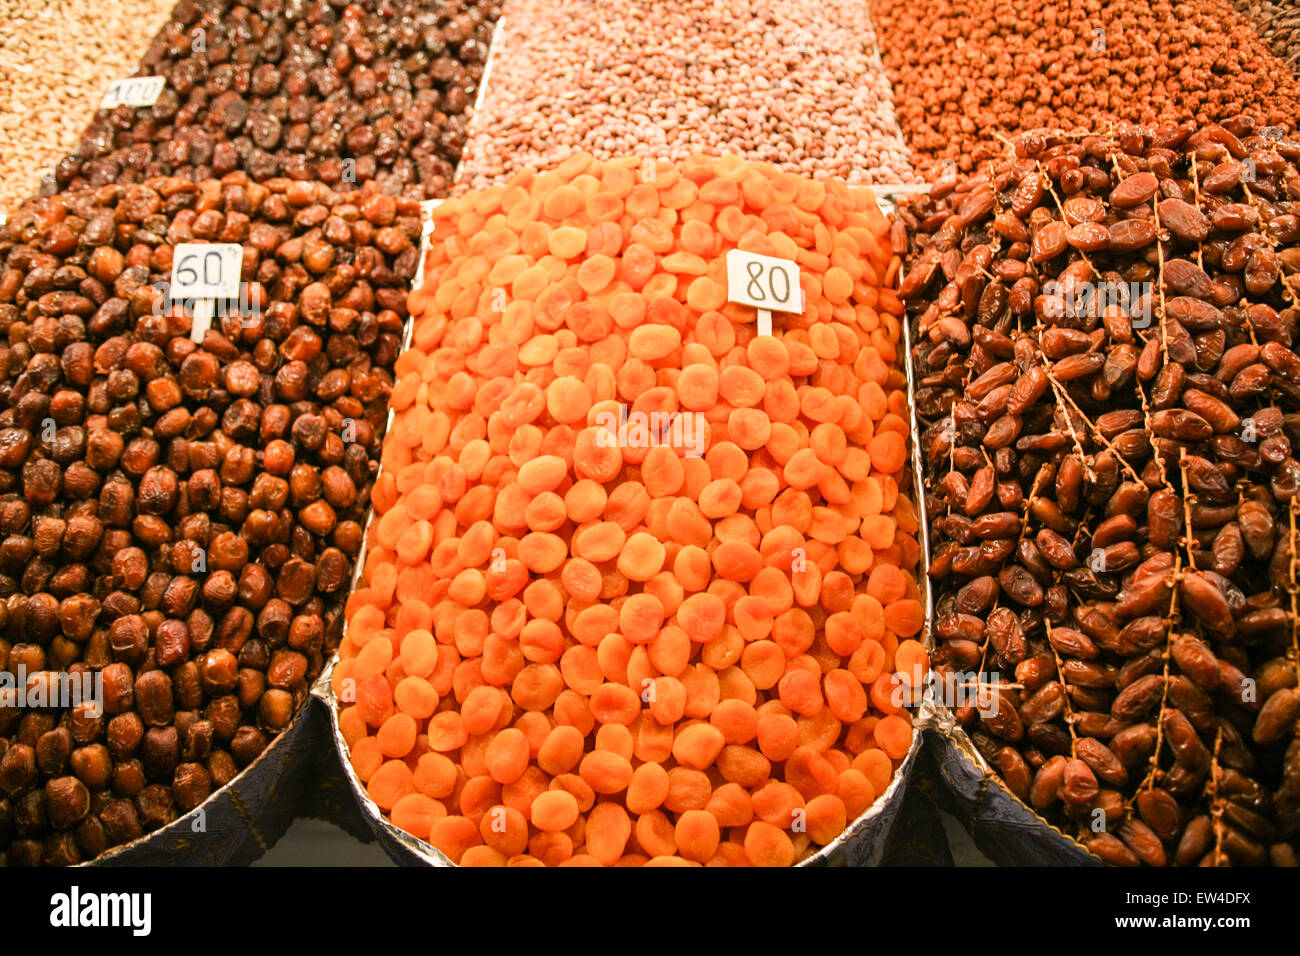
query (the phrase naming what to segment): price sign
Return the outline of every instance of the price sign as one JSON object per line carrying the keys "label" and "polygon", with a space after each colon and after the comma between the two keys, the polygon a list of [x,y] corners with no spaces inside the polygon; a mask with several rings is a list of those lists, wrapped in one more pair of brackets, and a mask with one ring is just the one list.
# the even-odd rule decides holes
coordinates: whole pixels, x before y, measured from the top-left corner
{"label": "price sign", "polygon": [[238,298],[243,260],[243,249],[237,244],[182,243],[174,248],[170,295],[173,301],[194,300],[194,316],[191,337],[195,342],[200,342],[211,323],[214,311],[214,300]]}
{"label": "price sign", "polygon": [[100,104],[100,109],[110,109],[123,105],[136,108],[153,106],[166,84],[165,76],[148,76],[146,77],[135,77],[113,81]]}
{"label": "price sign", "polygon": [[171,278],[171,295],[173,299],[207,298],[230,299],[238,297],[243,260],[243,250],[239,244],[181,243],[174,248]]}
{"label": "price sign", "polygon": [[799,281],[798,265],[792,261],[739,250],[730,250],[726,257],[728,288],[728,301],[752,306],[758,310],[758,335],[771,335],[771,315],[773,311],[802,314],[804,310],[803,296]]}

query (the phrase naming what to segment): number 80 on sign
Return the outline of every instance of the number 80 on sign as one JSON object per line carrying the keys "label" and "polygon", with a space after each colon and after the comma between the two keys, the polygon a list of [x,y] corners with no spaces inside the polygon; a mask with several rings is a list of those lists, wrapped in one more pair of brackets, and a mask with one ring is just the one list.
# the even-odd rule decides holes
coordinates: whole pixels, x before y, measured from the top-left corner
{"label": "number 80 on sign", "polygon": [[759,334],[770,334],[770,313],[774,311],[787,313],[802,314],[804,310],[803,296],[799,281],[799,271],[796,263],[789,260],[738,250],[731,250],[726,255],[728,295],[728,301],[751,306],[758,310]]}

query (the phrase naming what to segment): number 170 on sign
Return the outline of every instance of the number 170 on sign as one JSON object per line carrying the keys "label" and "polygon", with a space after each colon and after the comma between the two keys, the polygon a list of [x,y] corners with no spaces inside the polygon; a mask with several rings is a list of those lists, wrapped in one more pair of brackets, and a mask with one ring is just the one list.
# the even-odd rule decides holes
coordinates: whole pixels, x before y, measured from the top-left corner
{"label": "number 170 on sign", "polygon": [[803,295],[800,287],[798,266],[794,261],[738,250],[731,250],[726,255],[728,295],[729,301],[751,306],[758,310],[758,335],[771,335],[771,311],[802,314],[804,310]]}

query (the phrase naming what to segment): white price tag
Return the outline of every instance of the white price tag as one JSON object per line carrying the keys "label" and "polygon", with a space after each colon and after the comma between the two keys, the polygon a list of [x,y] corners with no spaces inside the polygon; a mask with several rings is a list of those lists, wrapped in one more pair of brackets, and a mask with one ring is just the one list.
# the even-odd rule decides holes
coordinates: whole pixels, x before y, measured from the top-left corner
{"label": "white price tag", "polygon": [[146,77],[135,77],[113,81],[110,85],[100,105],[100,109],[110,109],[123,105],[136,108],[153,106],[167,83],[164,76],[148,76]]}
{"label": "white price tag", "polygon": [[191,336],[193,341],[200,342],[212,322],[215,310],[213,300],[229,300],[239,298],[243,258],[243,248],[238,244],[182,243],[174,248],[169,297],[174,301],[194,300]]}
{"label": "white price tag", "polygon": [[206,243],[181,243],[174,248],[170,295],[173,300],[185,300],[195,298],[238,299],[243,260],[242,245],[232,243],[212,244]]}
{"label": "white price tag", "polygon": [[771,311],[799,314],[803,313],[804,305],[797,264],[792,261],[739,250],[730,250],[726,257],[728,288],[728,301],[751,306],[758,310],[758,335],[771,335]]}

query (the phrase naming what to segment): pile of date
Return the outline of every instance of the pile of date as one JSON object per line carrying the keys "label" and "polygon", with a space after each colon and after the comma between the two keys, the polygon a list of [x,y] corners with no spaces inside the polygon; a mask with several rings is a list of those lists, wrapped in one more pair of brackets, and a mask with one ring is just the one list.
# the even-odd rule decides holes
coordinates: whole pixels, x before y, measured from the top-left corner
{"label": "pile of date", "polygon": [[939,686],[976,686],[953,714],[1005,786],[1043,818],[1107,863],[1122,865],[1296,865],[1300,833],[1300,693],[1297,689],[1297,490],[1300,485],[1300,356],[1295,352],[1300,295],[1300,137],[1239,117],[1216,126],[1121,127],[1089,135],[1027,133],[1003,159],[960,181],[952,168],[899,212],[893,240],[907,261],[901,292],[913,330],[914,398],[931,538],[936,670],[950,677]]}

